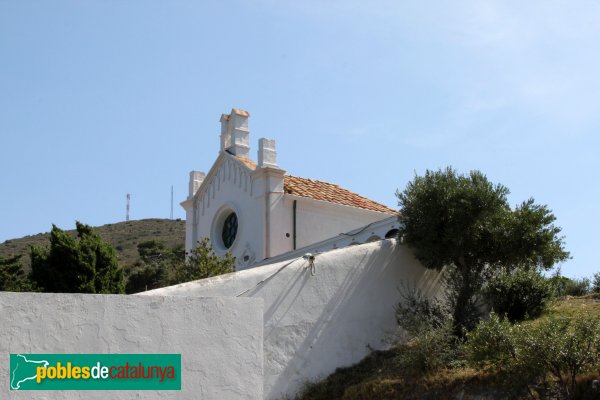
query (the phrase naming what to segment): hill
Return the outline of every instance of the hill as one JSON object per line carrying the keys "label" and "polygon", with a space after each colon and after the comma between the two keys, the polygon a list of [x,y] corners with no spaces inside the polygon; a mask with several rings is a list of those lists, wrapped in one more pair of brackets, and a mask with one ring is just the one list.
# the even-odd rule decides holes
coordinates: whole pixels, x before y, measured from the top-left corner
{"label": "hill", "polygon": [[[103,225],[95,228],[104,241],[109,243],[116,249],[119,260],[123,266],[131,265],[138,259],[137,244],[149,240],[158,240],[164,242],[168,247],[183,246],[185,235],[185,222],[180,220],[160,219],[143,219]],[[49,244],[49,233],[40,233],[19,238],[7,240],[0,244],[0,255],[7,257],[18,255],[23,255],[22,260],[26,271],[30,270],[29,249],[31,245],[44,246]],[[75,237],[75,229],[67,231]]]}

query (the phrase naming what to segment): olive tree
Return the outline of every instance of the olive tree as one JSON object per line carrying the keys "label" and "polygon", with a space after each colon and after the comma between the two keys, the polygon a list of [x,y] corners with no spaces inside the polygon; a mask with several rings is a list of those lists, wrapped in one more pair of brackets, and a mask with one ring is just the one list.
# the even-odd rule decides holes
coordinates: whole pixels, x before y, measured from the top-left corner
{"label": "olive tree", "polygon": [[456,334],[462,334],[464,329],[471,330],[479,319],[477,302],[484,283],[496,270],[510,271],[515,268],[532,269],[549,269],[557,262],[568,259],[570,254],[564,250],[563,238],[559,236],[561,229],[554,225],[555,217],[547,206],[536,204],[532,198],[511,209],[507,199],[509,191],[504,185],[491,183],[479,170],[463,175],[449,167],[434,171],[427,170],[424,176],[416,176],[402,192],[396,192],[400,207],[399,220],[400,224],[399,235],[402,242],[411,247],[417,259],[427,268],[440,270],[445,267],[449,270],[450,302],[452,307]]}

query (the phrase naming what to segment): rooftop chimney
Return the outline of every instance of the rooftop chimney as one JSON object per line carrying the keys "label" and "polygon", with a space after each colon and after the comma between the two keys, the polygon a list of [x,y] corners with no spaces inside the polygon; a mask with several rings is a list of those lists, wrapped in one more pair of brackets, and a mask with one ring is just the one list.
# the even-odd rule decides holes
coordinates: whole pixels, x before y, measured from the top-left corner
{"label": "rooftop chimney", "polygon": [[222,114],[220,119],[221,125],[221,151],[227,151],[236,156],[243,158],[249,158],[249,135],[248,124],[249,112],[242,110],[233,108],[230,114]]}
{"label": "rooftop chimney", "polygon": [[271,139],[263,138],[259,139],[258,162],[258,168],[273,167],[277,167],[276,154],[276,145],[275,140]]}
{"label": "rooftop chimney", "polygon": [[189,184],[189,193],[188,198],[189,198],[193,197],[199,188],[205,178],[205,173],[198,171],[191,171],[190,173]]}

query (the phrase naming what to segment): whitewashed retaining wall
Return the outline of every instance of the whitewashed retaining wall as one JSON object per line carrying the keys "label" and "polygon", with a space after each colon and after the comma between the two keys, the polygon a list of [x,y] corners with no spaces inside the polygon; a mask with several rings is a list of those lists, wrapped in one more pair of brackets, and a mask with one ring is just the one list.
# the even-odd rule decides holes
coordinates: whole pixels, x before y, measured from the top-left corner
{"label": "whitewashed retaining wall", "polygon": [[[263,399],[263,349],[262,300],[243,298],[186,298],[143,296],[16,293],[0,292],[0,399],[208,399]],[[180,353],[182,357],[182,391],[9,391],[9,353]]]}
{"label": "whitewashed retaining wall", "polygon": [[422,267],[405,247],[397,244],[395,238],[327,252],[316,256],[313,276],[307,261],[301,258],[291,263],[285,261],[221,276],[142,293],[148,295],[198,296],[234,296],[260,298],[264,300],[264,394],[266,399],[276,399],[286,396],[293,396],[304,383],[325,377],[339,367],[351,365],[359,361],[373,349],[387,348],[393,339],[397,328],[393,309],[400,299],[398,287],[402,281],[413,283],[429,294],[434,294],[438,286],[438,274]]}

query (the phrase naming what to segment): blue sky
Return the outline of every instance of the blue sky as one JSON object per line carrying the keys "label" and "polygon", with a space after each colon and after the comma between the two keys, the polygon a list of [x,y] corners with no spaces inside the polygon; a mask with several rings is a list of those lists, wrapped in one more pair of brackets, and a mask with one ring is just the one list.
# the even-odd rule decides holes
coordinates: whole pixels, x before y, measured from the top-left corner
{"label": "blue sky", "polygon": [[[414,174],[451,165],[463,173],[476,168],[511,189],[510,202],[515,205],[531,197],[553,209],[573,258],[562,265],[563,274],[574,277],[589,276],[600,270],[598,259],[600,215],[598,207],[600,158],[600,3],[593,1],[458,1],[454,2],[340,1],[71,1],[0,1],[0,241],[50,230],[52,222],[65,229],[73,228],[75,219],[95,226],[125,220],[125,193],[131,193],[131,219],[169,217],[171,184],[177,201],[185,199],[189,170],[208,170],[218,154],[219,115],[235,106],[250,111],[251,154],[255,154],[258,137],[276,138],[279,164],[291,174],[332,182],[396,208],[395,189],[403,189]],[[183,218],[183,211],[176,203],[174,216]]]}

